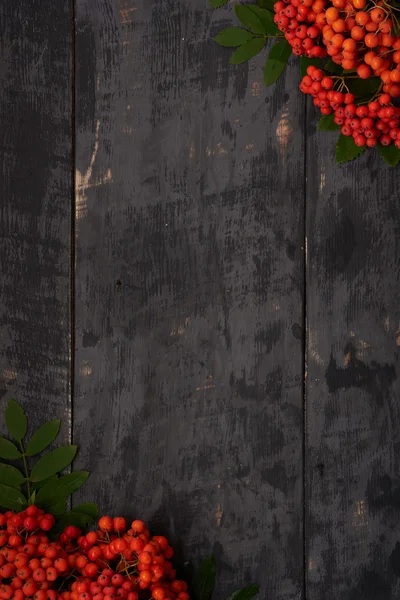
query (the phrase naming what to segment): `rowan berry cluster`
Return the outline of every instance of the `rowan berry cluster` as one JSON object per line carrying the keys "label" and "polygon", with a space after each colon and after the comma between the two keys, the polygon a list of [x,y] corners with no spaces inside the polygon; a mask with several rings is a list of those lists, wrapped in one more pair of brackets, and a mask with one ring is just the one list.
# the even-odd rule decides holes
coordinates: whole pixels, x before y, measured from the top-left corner
{"label": "rowan berry cluster", "polygon": [[128,530],[124,517],[112,518],[105,516],[98,521],[99,528],[84,535],[78,527],[68,526],[56,541],[51,541],[46,533],[51,529],[55,519],[33,505],[19,513],[8,512],[0,515],[0,600],[137,600],[144,598],[158,600],[190,600],[185,582],[176,579],[176,573],[171,562],[173,550],[164,536],[151,536],[143,521],[134,520]]}
{"label": "rowan berry cluster", "polygon": [[334,122],[341,127],[342,134],[346,136],[352,136],[356,145],[372,147],[379,143],[386,147],[393,143],[400,150],[400,108],[391,105],[391,96],[387,93],[383,93],[377,96],[377,99],[364,104],[355,105],[355,96],[350,93],[345,93],[333,90],[335,78],[324,75],[323,71],[311,65],[307,69],[307,75],[301,80],[300,89],[307,94],[311,94],[314,99],[314,104],[319,107],[322,114],[328,115],[334,112]]}
{"label": "rowan berry cluster", "polygon": [[322,58],[327,56],[327,49],[322,46],[321,41],[321,35],[322,27],[325,21],[324,12],[326,0],[280,0],[274,4],[275,17],[274,21],[278,27],[284,34],[286,39],[292,47],[292,50],[295,55],[300,56],[304,54],[309,57],[318,57]]}

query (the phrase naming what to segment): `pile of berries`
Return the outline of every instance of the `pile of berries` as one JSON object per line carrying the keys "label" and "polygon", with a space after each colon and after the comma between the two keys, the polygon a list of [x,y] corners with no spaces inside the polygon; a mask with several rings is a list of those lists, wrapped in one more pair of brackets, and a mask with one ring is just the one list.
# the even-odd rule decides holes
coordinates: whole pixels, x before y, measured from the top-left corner
{"label": "pile of berries", "polygon": [[[328,115],[334,112],[334,120],[345,136],[352,136],[358,146],[375,146],[378,142],[385,146],[393,144],[400,149],[399,126],[399,109],[393,105],[393,98],[400,97],[400,36],[396,33],[399,29],[395,10],[384,0],[278,0],[274,5],[276,24],[292,47],[293,53],[298,56],[304,55],[310,58],[328,58],[341,68],[338,75],[330,75],[315,67],[309,67],[299,89],[314,98],[314,104],[320,108],[322,114]],[[374,94],[361,94],[355,97],[352,93],[351,79],[367,80],[373,77],[379,78]]]}
{"label": "pile of berries", "polygon": [[143,521],[134,520],[128,530],[124,517],[111,518],[107,516],[100,518],[97,530],[83,535],[81,530],[73,526],[68,526],[55,542],[50,540],[47,534],[54,524],[54,518],[33,505],[22,512],[16,513],[10,511],[0,515],[0,600],[130,600],[148,599],[161,600],[190,600],[185,582],[176,579],[176,573],[171,562],[173,550],[164,536],[151,536]]}
{"label": "pile of berries", "polygon": [[342,134],[346,136],[352,136],[356,145],[372,147],[379,143],[386,147],[393,143],[400,149],[400,108],[391,105],[391,96],[387,93],[383,93],[377,96],[377,99],[364,104],[356,105],[354,95],[350,93],[344,93],[340,91],[334,91],[334,78],[324,75],[323,71],[311,65],[307,69],[307,74],[301,81],[300,88],[304,93],[312,95],[315,105],[319,107],[322,114],[328,115],[334,112],[334,122],[341,127]]}

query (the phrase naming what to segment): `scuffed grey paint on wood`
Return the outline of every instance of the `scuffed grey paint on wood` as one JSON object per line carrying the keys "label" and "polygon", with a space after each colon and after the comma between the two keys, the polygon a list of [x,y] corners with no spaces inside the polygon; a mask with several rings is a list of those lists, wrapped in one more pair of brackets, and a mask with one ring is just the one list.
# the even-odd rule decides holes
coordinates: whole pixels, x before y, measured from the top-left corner
{"label": "scuffed grey paint on wood", "polygon": [[16,397],[28,407],[32,425],[40,423],[49,416],[63,417],[63,440],[69,439],[71,370],[70,323],[71,205],[72,133],[71,127],[72,101],[72,2],[35,2],[24,0],[16,2],[3,0],[0,4],[0,112],[1,116],[0,137],[1,192],[0,205],[0,407],[2,412],[9,397]]}
{"label": "scuffed grey paint on wood", "polygon": [[346,166],[333,167],[334,144],[330,137],[317,132],[313,121],[308,132],[308,164],[313,164],[307,187],[308,277],[307,309],[308,327],[306,484],[307,502],[306,536],[308,569],[307,587],[309,599],[388,600],[398,598],[400,593],[399,434],[400,419],[398,374],[400,306],[399,301],[400,231],[398,182],[398,170],[387,167],[374,152],[369,152],[357,161]]}
{"label": "scuffed grey paint on wood", "polygon": [[[313,108],[308,108],[309,128],[304,132],[304,101],[297,89],[297,67],[294,61],[278,86],[266,89],[262,85],[262,57],[240,67],[228,67],[229,53],[210,39],[220,27],[233,23],[231,6],[213,13],[205,0],[94,0],[76,0],[75,22],[71,3],[4,0],[0,6],[0,39],[4,54],[0,66],[2,196],[0,230],[0,409],[12,395],[22,401],[36,424],[49,417],[64,416],[64,440],[69,438],[72,390],[73,440],[82,447],[75,466],[93,470],[88,486],[76,501],[95,498],[103,511],[144,517],[176,542],[178,559],[194,560],[213,550],[220,568],[218,598],[244,582],[260,581],[262,600],[393,600],[399,596],[399,416],[397,407],[399,226],[396,170],[387,169],[372,153],[345,167],[333,167],[333,136],[316,132]],[[72,143],[76,143],[76,216],[71,229]],[[73,26],[75,30],[76,99],[72,98]],[[307,300],[307,336],[303,330],[304,293]],[[72,299],[76,302],[73,322],[69,319]],[[69,273],[74,249],[75,277]],[[302,376],[307,373],[305,405]],[[303,263],[307,237],[307,269]]]}
{"label": "scuffed grey paint on wood", "polygon": [[203,0],[117,2],[109,0],[94,3],[77,1],[77,173],[79,178],[76,251],[76,392],[74,406],[74,437],[84,442],[78,462],[94,471],[83,500],[93,496],[106,511],[145,517],[182,544],[183,556],[195,560],[213,549],[220,568],[219,589],[227,593],[243,582],[260,581],[263,598],[293,600],[301,597],[303,582],[302,526],[302,350],[301,332],[303,287],[303,157],[289,148],[303,146],[303,100],[296,92],[295,65],[276,89],[262,87],[262,60],[253,61],[249,67],[229,67],[229,51],[222,51],[210,38],[231,16],[231,10],[212,12]]}

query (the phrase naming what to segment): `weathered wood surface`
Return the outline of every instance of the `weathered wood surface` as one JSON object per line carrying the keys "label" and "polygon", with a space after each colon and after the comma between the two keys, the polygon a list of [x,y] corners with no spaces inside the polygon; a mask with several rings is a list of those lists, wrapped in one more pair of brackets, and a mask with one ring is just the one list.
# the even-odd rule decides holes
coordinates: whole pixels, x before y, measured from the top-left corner
{"label": "weathered wood surface", "polygon": [[72,130],[71,126],[72,40],[72,7],[70,2],[18,0],[0,2],[0,112],[1,116],[0,139],[1,190],[0,209],[0,406],[2,413],[9,397],[16,397],[28,407],[33,425],[51,415],[63,418],[63,438],[68,439],[70,432],[70,306]]}
{"label": "weathered wood surface", "polygon": [[[234,20],[231,7],[213,13],[204,0],[146,1],[76,0],[76,131],[72,129],[73,4],[6,0],[0,4],[0,79],[2,188],[0,230],[0,409],[12,395],[21,400],[35,420],[64,416],[64,439],[72,436],[82,449],[76,467],[89,467],[94,473],[81,499],[96,499],[103,510],[144,517],[181,543],[178,555],[195,560],[213,550],[220,567],[219,590],[227,593],[246,580],[262,583],[261,600],[393,600],[400,595],[398,350],[400,335],[397,171],[387,168],[371,154],[346,167],[333,167],[333,140],[310,124],[304,140],[304,103],[298,92],[295,64],[276,88],[263,89],[262,58],[238,69],[228,65],[229,52],[214,45],[210,35]],[[76,136],[75,349],[71,340],[71,181],[73,132]],[[306,290],[308,329],[304,358],[303,297]],[[305,291],[303,258],[305,213],[308,254]],[[305,431],[302,381],[307,370]],[[71,361],[75,362],[75,386],[71,400]],[[305,144],[307,148],[307,186],[303,178]]]}
{"label": "weathered wood surface", "polygon": [[184,557],[195,560],[213,549],[220,568],[219,589],[227,593],[243,582],[260,581],[263,599],[292,600],[301,598],[303,585],[302,524],[302,440],[303,156],[298,150],[303,147],[303,100],[298,96],[295,66],[275,90],[262,85],[262,59],[236,69],[228,65],[229,53],[214,45],[209,35],[233,18],[230,9],[213,13],[203,0],[117,2],[113,0],[77,0],[76,382],[74,408],[74,438],[82,445],[78,463],[93,471],[90,485],[78,501],[94,497],[104,510],[144,517],[181,542]]}
{"label": "weathered wood surface", "polygon": [[315,131],[313,122],[308,132],[307,232],[308,236],[307,303],[308,328],[307,403],[307,506],[306,535],[308,568],[307,595],[308,600],[393,600],[400,596],[400,530],[399,507],[400,473],[399,465],[400,419],[398,370],[400,307],[399,303],[400,223],[398,171],[385,166],[372,151],[348,166],[333,168],[333,140]]}

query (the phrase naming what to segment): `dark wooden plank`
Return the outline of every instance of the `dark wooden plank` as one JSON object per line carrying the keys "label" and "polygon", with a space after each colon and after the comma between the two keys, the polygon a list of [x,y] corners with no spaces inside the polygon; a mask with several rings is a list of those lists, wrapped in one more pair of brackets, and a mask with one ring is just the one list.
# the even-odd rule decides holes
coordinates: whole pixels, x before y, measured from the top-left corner
{"label": "dark wooden plank", "polygon": [[0,223],[0,410],[4,408],[9,397],[15,397],[25,406],[34,424],[50,417],[64,417],[64,440],[70,436],[70,287],[72,131],[71,125],[72,47],[72,2],[2,0],[0,4],[0,41],[2,56],[0,63],[0,111],[1,117],[0,146],[1,182]]}
{"label": "dark wooden plank", "polygon": [[302,529],[302,425],[303,165],[302,100],[297,92],[297,64],[290,68],[285,82],[267,90],[262,85],[262,58],[238,69],[228,66],[229,52],[216,46],[209,36],[234,18],[231,9],[213,13],[203,0],[117,2],[77,0],[77,158],[76,383],[74,409],[74,438],[85,447],[79,462],[93,470],[90,489],[76,501],[94,496],[104,511],[146,518],[177,540],[185,557],[195,560],[213,549],[220,567],[219,589],[229,592],[242,582],[260,581],[263,598],[292,600],[302,598],[303,580]]}
{"label": "dark wooden plank", "polygon": [[307,396],[308,433],[307,450],[307,523],[308,599],[313,600],[390,600],[399,597],[399,499],[400,479],[399,460],[400,424],[398,366],[400,309],[398,300],[400,253],[398,242],[400,231],[399,195],[397,191],[398,172],[384,165],[373,152],[369,152],[358,161],[345,166],[334,166],[334,137],[310,130],[308,148],[309,171],[307,200],[308,261],[308,373]]}

